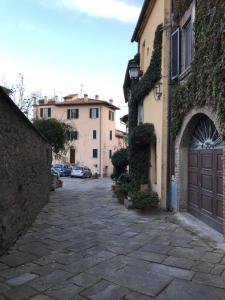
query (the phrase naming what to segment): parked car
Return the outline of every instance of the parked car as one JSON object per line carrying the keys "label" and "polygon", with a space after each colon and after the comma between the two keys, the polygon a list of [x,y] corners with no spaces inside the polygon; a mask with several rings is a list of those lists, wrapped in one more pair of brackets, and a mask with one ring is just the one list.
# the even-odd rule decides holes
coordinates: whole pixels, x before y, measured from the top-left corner
{"label": "parked car", "polygon": [[59,164],[54,164],[53,166],[54,170],[58,172],[60,176],[70,176],[71,174],[72,167],[68,166],[69,165]]}
{"label": "parked car", "polygon": [[91,170],[87,167],[74,167],[71,172],[71,177],[76,177],[87,178],[91,178],[92,174]]}

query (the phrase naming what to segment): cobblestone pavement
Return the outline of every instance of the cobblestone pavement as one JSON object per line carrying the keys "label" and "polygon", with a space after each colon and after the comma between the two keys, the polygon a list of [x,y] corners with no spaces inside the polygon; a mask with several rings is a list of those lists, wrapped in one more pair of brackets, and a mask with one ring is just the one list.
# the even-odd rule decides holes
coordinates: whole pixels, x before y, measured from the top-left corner
{"label": "cobblestone pavement", "polygon": [[51,199],[28,232],[4,256],[0,257],[0,300],[7,299],[29,299],[38,300],[57,299],[61,300],[74,299],[91,299],[95,300],[110,299],[145,300],[149,299],[166,300],[220,300],[225,299],[225,253],[217,247],[215,243],[209,239],[203,239],[176,221],[176,217],[172,214],[164,213],[145,216],[124,208],[112,196],[110,189],[111,183],[109,179],[87,180],[69,178],[64,180],[64,187],[51,194]]}

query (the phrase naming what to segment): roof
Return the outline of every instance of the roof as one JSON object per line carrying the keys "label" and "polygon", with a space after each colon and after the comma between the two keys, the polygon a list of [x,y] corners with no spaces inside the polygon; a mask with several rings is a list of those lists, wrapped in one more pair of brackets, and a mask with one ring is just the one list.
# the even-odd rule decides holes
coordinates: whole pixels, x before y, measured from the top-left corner
{"label": "roof", "polygon": [[150,7],[150,4],[153,6],[155,2],[155,0],[145,0],[140,13],[135,29],[133,35],[131,39],[131,43],[132,42],[136,41],[137,42],[139,41],[138,34],[140,30],[143,25],[144,22],[147,17],[149,12],[148,8]]}
{"label": "roof", "polygon": [[70,94],[68,95],[62,98],[65,98],[63,99],[68,98],[66,99],[71,98],[78,96],[78,94]]}
{"label": "roof", "polygon": [[111,103],[106,101],[93,99],[84,100],[84,98],[79,98],[74,100],[68,101],[68,100],[63,102],[59,102],[51,103],[53,102],[43,104],[39,104],[36,106],[47,106],[51,105],[58,106],[70,106],[91,105],[98,105],[107,106],[112,109],[115,110],[119,110],[119,108]]}
{"label": "roof", "polygon": [[125,134],[126,136],[126,132],[116,129],[115,132],[116,137],[117,136],[124,137]]}

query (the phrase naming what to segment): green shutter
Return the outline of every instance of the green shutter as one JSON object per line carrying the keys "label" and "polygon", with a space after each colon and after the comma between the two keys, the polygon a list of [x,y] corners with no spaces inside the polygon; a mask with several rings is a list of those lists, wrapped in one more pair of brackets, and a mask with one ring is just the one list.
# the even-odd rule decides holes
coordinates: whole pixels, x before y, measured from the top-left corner
{"label": "green shutter", "polygon": [[48,108],[48,117],[51,117],[51,108]]}
{"label": "green shutter", "polygon": [[76,117],[78,120],[79,116],[79,109],[76,109]]}
{"label": "green shutter", "polygon": [[99,110],[100,109],[96,108],[96,118],[100,117],[99,116]]}
{"label": "green shutter", "polygon": [[42,119],[43,115],[43,108],[40,108],[40,116]]}
{"label": "green shutter", "polygon": [[67,119],[70,119],[70,109],[67,109]]}

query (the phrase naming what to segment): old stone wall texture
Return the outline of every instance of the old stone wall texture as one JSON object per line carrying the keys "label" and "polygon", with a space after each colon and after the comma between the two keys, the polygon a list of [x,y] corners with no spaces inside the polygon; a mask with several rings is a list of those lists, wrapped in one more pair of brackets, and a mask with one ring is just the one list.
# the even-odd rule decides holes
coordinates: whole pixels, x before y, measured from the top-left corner
{"label": "old stone wall texture", "polygon": [[9,246],[13,244],[16,239],[27,230],[49,198],[50,184],[51,150],[50,146],[34,128],[28,120],[19,110],[8,96],[7,96],[0,87],[0,254],[4,252]]}

